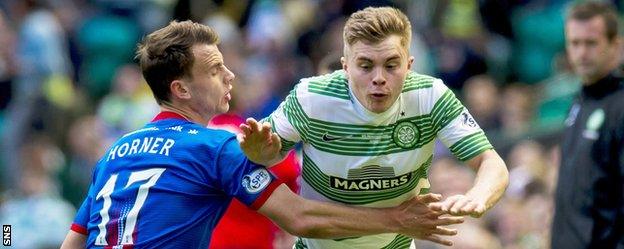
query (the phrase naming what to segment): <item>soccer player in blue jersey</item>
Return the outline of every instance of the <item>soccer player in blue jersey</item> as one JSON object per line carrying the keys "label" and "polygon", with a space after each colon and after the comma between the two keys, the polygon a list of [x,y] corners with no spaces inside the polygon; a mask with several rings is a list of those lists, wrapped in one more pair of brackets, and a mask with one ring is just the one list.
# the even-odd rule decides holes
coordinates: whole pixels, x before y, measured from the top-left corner
{"label": "soccer player in blue jersey", "polygon": [[[137,55],[145,78],[162,110],[154,119],[143,128],[127,134],[116,141],[97,164],[93,174],[90,189],[61,248],[207,248],[213,229],[233,197],[270,218],[287,231],[300,237],[337,238],[388,232],[399,233],[447,245],[451,243],[440,235],[453,235],[457,232],[444,226],[463,222],[461,217],[441,217],[441,212],[432,211],[426,204],[442,199],[439,195],[431,194],[419,196],[397,207],[377,209],[345,206],[306,200],[293,193],[261,165],[270,165],[275,162],[263,159],[281,150],[281,141],[268,125],[252,127],[240,144],[232,133],[205,128],[211,117],[228,110],[234,74],[224,65],[223,57],[217,47],[219,37],[210,27],[188,21],[173,23],[147,36],[139,47]],[[243,153],[240,145],[253,152],[253,163]]]}

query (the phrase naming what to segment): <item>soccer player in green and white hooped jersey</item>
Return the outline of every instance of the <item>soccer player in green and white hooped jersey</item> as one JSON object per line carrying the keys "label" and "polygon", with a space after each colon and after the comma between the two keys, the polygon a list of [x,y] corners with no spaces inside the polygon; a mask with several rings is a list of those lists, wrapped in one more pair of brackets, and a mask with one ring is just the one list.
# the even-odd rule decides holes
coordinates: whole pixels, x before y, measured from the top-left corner
{"label": "soccer player in green and white hooped jersey", "polygon": [[[303,163],[301,195],[305,198],[354,205],[373,207],[384,207],[395,206],[416,195],[427,192],[429,188],[427,173],[433,157],[434,139],[439,138],[458,158],[478,171],[474,185],[466,194],[448,197],[439,202],[430,204],[428,208],[453,215],[468,215],[479,217],[500,199],[508,183],[508,173],[504,162],[493,149],[483,132],[465,108],[441,80],[409,71],[414,58],[409,55],[408,46],[411,36],[411,26],[406,16],[399,10],[388,7],[378,8],[367,8],[351,15],[344,28],[344,56],[341,60],[344,69],[325,75],[303,79],[274,113],[265,119],[280,137],[284,151],[291,149],[296,142],[303,141]],[[397,234],[378,234],[378,235],[331,240],[299,238],[294,248],[407,248],[414,247],[411,238]],[[250,134],[250,127],[259,125],[250,119],[247,124],[241,127],[246,134]],[[282,155],[275,155],[276,162]]]}

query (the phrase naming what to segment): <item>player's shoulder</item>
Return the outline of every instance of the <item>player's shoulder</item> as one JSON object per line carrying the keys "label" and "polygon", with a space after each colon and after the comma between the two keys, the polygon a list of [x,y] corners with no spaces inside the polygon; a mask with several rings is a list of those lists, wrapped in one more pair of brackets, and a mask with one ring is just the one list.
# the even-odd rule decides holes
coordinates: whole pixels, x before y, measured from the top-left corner
{"label": "player's shoulder", "polygon": [[617,128],[621,129],[624,125],[624,108],[620,108],[624,105],[624,76],[619,77],[620,83],[618,87],[615,91],[611,92],[607,98],[605,106],[605,110],[608,119],[612,119],[612,122],[616,123],[619,127]]}
{"label": "player's shoulder", "polygon": [[620,98],[623,96],[624,96],[624,76],[622,76],[618,78],[619,82],[618,87],[616,91],[614,91],[614,94],[619,102],[620,103],[624,103],[624,98]]}
{"label": "player's shoulder", "polygon": [[417,91],[436,91],[443,88],[447,88],[444,84],[441,79],[428,75],[422,74],[412,71],[410,71],[407,75],[404,83],[402,91],[403,93]]}
{"label": "player's shoulder", "polygon": [[227,130],[223,129],[218,129],[206,127],[201,126],[197,124],[193,124],[188,126],[190,130],[187,132],[193,140],[201,143],[214,144],[221,144],[228,140],[235,138],[235,134]]}
{"label": "player's shoulder", "polygon": [[408,101],[411,100],[416,101],[420,103],[424,101],[427,102],[434,101],[446,93],[449,89],[444,83],[441,79],[431,76],[410,71],[407,76],[402,90],[402,94]]}
{"label": "player's shoulder", "polygon": [[156,136],[170,138],[174,139],[180,143],[193,146],[204,144],[213,145],[222,143],[228,139],[232,139],[235,135],[229,131],[218,129],[208,128],[198,124],[184,120],[174,119],[167,119],[149,123],[141,129],[129,133],[123,136],[125,137],[148,136]]}
{"label": "player's shoulder", "polygon": [[332,73],[311,77],[301,79],[299,84],[296,86],[295,91],[297,91],[298,97],[304,97],[321,96],[340,99],[349,100],[350,98],[348,90],[348,83],[345,71],[343,70],[337,70]]}
{"label": "player's shoulder", "polygon": [[326,74],[309,77],[303,78],[300,81],[301,84],[324,85],[322,86],[329,85],[339,83],[346,83],[347,81],[346,72],[343,70],[336,70],[336,71]]}
{"label": "player's shoulder", "polygon": [[181,129],[177,126],[175,131],[171,131],[170,133],[175,133],[177,149],[185,154],[189,159],[194,158],[200,161],[209,161],[214,158],[215,158],[227,147],[229,151],[233,146],[237,148],[238,144],[235,134],[229,131],[222,129],[209,128],[198,124],[188,122],[182,125],[181,124]]}

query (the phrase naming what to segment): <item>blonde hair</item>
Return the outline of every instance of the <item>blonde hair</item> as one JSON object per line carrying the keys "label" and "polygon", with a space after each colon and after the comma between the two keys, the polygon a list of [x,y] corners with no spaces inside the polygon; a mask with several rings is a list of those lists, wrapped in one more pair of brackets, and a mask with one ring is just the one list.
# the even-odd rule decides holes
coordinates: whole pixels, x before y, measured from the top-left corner
{"label": "blonde hair", "polygon": [[349,47],[359,41],[374,44],[381,42],[391,35],[398,35],[402,46],[408,49],[411,38],[411,25],[409,20],[405,14],[398,9],[391,7],[369,7],[351,14],[345,25],[343,32],[344,49],[345,55]]}

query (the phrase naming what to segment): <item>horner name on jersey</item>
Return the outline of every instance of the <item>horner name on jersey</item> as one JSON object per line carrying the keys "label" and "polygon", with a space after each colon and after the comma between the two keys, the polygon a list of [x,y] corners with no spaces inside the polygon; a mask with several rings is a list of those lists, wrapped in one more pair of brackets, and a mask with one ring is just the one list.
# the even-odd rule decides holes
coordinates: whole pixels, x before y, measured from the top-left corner
{"label": "horner name on jersey", "polygon": [[172,148],[175,143],[175,140],[167,138],[167,139],[159,137],[146,137],[142,138],[133,139],[132,141],[123,143],[115,146],[110,150],[108,154],[107,161],[117,159],[115,158],[120,158],[134,154],[145,153],[153,154],[157,154],[169,156],[170,149]]}

